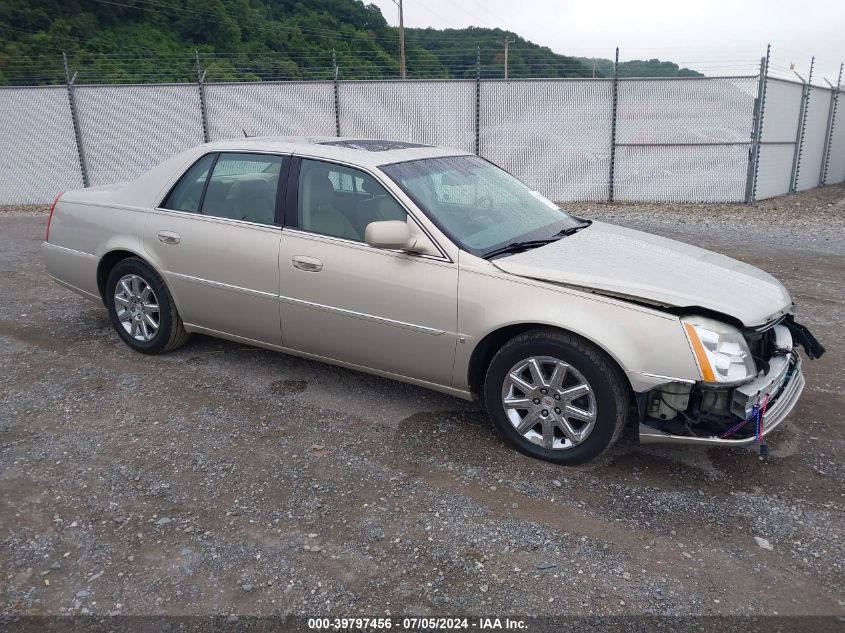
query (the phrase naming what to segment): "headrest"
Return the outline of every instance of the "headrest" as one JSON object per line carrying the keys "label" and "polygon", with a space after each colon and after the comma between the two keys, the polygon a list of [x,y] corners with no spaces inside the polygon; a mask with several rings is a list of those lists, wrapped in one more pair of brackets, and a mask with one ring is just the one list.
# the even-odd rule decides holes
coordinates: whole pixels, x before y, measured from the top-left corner
{"label": "headrest", "polygon": [[334,198],[335,191],[327,171],[319,171],[313,173],[310,178],[310,184],[311,196],[314,204],[324,204],[331,203]]}
{"label": "headrest", "polygon": [[372,195],[380,195],[384,193],[384,188],[372,177],[368,175],[363,176],[363,181],[361,187],[363,191]]}
{"label": "headrest", "polygon": [[265,196],[267,194],[268,184],[264,179],[239,180],[233,184],[230,192],[229,197],[233,198],[238,197],[244,197],[244,198]]}

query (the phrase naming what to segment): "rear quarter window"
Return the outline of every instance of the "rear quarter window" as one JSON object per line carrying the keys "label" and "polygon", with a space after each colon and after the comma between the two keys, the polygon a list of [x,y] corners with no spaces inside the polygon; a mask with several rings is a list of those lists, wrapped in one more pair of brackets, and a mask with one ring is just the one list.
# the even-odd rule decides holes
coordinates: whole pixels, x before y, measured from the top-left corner
{"label": "rear quarter window", "polygon": [[166,209],[195,213],[199,212],[200,203],[209,172],[215,158],[216,154],[207,154],[192,165],[173,188],[161,206]]}

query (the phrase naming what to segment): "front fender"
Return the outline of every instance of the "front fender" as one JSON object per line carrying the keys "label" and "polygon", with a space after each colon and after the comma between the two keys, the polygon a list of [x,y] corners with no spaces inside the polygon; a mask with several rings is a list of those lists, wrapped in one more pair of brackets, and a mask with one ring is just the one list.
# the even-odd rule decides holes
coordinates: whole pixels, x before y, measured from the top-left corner
{"label": "front fender", "polygon": [[629,379],[634,391],[645,391],[669,379],[700,380],[700,373],[679,318],[650,308],[538,281],[518,277],[501,272],[481,259],[468,257],[461,261],[458,294],[458,343],[453,386],[459,389],[469,389],[468,371],[473,350],[488,335],[508,325],[530,324],[560,328],[589,340],[613,358]]}

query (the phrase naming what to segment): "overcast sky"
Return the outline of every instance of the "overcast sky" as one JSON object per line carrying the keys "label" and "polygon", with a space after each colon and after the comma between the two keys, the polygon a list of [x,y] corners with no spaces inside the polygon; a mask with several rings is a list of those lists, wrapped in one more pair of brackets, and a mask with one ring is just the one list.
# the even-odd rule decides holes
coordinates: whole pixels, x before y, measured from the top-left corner
{"label": "overcast sky", "polygon": [[[632,0],[563,2],[559,0],[404,0],[405,25],[409,27],[462,28],[468,26],[497,27],[510,31],[562,54],[612,58],[615,46],[619,45],[621,59],[661,58],[713,74],[753,74],[769,41],[773,48],[771,67],[774,75],[786,75],[790,63],[795,63],[797,71],[806,77],[810,56],[816,55],[816,76],[825,76],[835,84],[840,62],[845,61],[845,0],[718,0],[707,2],[692,2],[681,0]],[[390,24],[398,25],[398,9],[392,0],[365,0],[378,6]]]}

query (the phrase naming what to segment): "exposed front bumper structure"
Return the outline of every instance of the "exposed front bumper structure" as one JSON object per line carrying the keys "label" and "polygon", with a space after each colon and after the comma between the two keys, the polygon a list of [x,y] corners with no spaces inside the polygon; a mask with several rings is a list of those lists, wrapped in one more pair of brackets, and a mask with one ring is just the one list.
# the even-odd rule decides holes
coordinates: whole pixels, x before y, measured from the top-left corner
{"label": "exposed front bumper structure", "polygon": [[[769,373],[746,385],[735,394],[734,409],[739,408],[737,412],[750,409],[751,399],[770,394],[770,398],[763,420],[762,436],[766,435],[776,428],[789,414],[800,397],[805,385],[805,381],[797,354],[791,359],[784,355],[782,363],[772,363]],[[716,435],[705,436],[675,435],[665,432],[641,422],[639,428],[639,438],[641,443],[664,443],[732,446],[753,444],[757,441],[755,436],[736,439],[720,437]]]}

